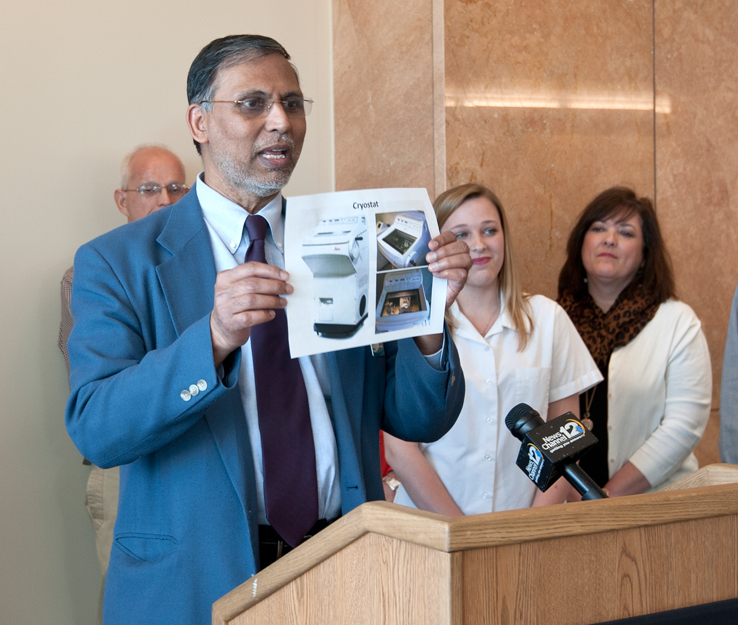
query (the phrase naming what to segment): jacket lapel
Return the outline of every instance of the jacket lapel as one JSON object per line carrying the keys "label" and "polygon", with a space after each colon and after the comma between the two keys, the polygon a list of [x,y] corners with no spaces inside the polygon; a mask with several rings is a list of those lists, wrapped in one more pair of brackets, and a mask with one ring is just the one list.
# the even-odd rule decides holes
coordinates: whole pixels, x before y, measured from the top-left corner
{"label": "jacket lapel", "polygon": [[361,468],[363,464],[362,456],[361,431],[363,420],[363,402],[365,371],[364,349],[359,348],[333,352],[328,354],[331,389],[332,419],[338,447],[342,496],[342,509],[344,514],[355,507],[366,501],[366,489]]}
{"label": "jacket lapel", "polygon": [[[252,530],[255,530],[257,521],[255,512],[257,508],[254,466],[241,396],[237,386],[232,391],[225,394],[206,411],[205,417],[213,434],[219,453],[245,512],[252,523]],[[253,510],[253,515],[248,513]]]}
{"label": "jacket lapel", "polygon": [[216,273],[210,239],[194,189],[185,196],[171,212],[171,217],[156,241],[172,254],[170,258],[156,268],[173,323],[178,336],[188,327],[211,311],[213,306],[213,291]]}
{"label": "jacket lapel", "polygon": [[[187,328],[207,315],[213,308],[216,271],[209,232],[203,218],[196,192],[193,188],[171,212],[171,217],[157,239],[158,243],[171,253],[171,257],[157,267],[157,273],[176,333],[179,337]],[[257,510],[253,485],[255,480],[251,450],[239,388],[235,386],[220,399],[209,407],[204,416],[212,432],[221,457],[238,496],[246,513]]]}

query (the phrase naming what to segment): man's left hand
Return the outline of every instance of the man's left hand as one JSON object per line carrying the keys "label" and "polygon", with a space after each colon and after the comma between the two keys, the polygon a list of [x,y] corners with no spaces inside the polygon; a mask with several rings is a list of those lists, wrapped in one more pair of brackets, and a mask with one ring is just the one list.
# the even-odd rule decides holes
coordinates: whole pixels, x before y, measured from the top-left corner
{"label": "man's left hand", "polygon": [[447,231],[432,239],[429,243],[429,252],[426,256],[426,260],[429,264],[429,270],[435,277],[448,279],[448,283],[446,299],[446,310],[451,306],[464,286],[467,278],[468,271],[472,264],[468,246],[465,242],[458,240],[453,232]]}

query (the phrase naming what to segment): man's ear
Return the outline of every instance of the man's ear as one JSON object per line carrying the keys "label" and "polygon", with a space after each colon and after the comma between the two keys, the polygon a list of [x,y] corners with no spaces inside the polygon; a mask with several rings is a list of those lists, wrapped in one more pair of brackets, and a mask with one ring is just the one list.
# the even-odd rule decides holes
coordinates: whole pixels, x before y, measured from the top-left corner
{"label": "man's ear", "polygon": [[114,193],[114,198],[116,205],[118,209],[122,214],[128,218],[130,218],[129,211],[126,205],[126,193],[121,189],[116,189]]}
{"label": "man's ear", "polygon": [[201,144],[208,142],[205,114],[200,104],[192,104],[188,107],[187,114],[187,122],[191,135],[195,141]]}

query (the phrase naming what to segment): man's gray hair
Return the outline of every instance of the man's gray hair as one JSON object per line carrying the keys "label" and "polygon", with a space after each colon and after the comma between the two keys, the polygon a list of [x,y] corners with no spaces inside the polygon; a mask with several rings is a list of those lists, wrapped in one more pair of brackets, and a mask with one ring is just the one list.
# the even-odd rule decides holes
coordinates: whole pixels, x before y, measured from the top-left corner
{"label": "man's gray hair", "polygon": [[[219,69],[231,67],[245,62],[258,60],[272,54],[279,54],[289,61],[291,57],[280,43],[269,37],[258,35],[231,35],[213,41],[203,48],[193,62],[188,72],[187,87],[188,104],[200,103],[204,100],[210,100],[215,89],[215,77]],[[298,73],[294,65],[290,63],[294,71],[299,83]],[[202,107],[209,111],[207,103]]]}
{"label": "man's gray hair", "polygon": [[184,165],[179,157],[175,154],[166,146],[162,144],[144,144],[137,147],[131,152],[125,156],[121,164],[121,184],[120,189],[125,190],[128,185],[128,181],[130,177],[130,164],[134,157],[140,153],[152,149],[160,149],[168,152],[174,156],[179,161],[184,171]]}

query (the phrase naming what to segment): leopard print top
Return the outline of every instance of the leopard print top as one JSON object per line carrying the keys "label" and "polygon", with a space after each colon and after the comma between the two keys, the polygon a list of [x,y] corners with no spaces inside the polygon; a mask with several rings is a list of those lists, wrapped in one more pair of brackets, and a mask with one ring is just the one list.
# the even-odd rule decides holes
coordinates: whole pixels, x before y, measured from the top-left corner
{"label": "leopard print top", "polygon": [[559,304],[565,309],[581,336],[602,373],[607,377],[607,368],[610,356],[615,348],[623,346],[632,341],[653,317],[660,306],[660,302],[654,302],[643,290],[641,285],[634,281],[622,291],[613,305],[607,312],[603,312],[588,293],[583,299],[577,300],[569,293],[565,293],[559,300]]}

